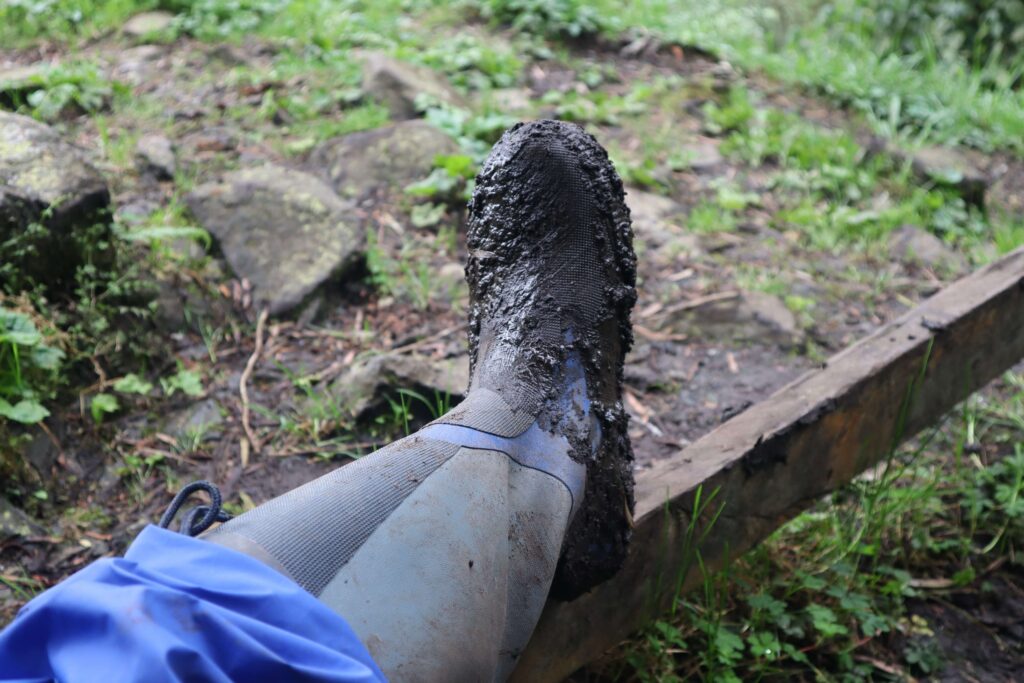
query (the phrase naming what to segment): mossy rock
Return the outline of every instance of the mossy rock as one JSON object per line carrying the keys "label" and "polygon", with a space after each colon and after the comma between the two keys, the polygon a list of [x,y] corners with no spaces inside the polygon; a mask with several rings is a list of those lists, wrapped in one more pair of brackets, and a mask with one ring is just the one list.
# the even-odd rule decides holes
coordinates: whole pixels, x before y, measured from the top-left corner
{"label": "mossy rock", "polygon": [[429,68],[398,60],[379,52],[370,51],[360,55],[363,61],[363,91],[366,96],[386,106],[394,120],[415,119],[421,111],[416,102],[427,101],[455,106],[465,106],[464,100],[441,75]]}
{"label": "mossy rock", "polygon": [[393,401],[401,389],[415,391],[429,401],[434,400],[435,394],[447,398],[452,405],[462,400],[469,382],[469,367],[468,356],[463,355],[440,360],[434,360],[423,356],[394,354],[389,353],[370,357],[353,365],[326,389],[331,402],[350,418],[364,419],[386,406],[389,396]]}
{"label": "mossy rock", "polygon": [[361,198],[374,194],[400,192],[408,185],[429,175],[434,167],[434,160],[438,155],[455,154],[460,150],[457,145],[448,135],[424,121],[412,120],[368,131],[357,132],[327,141],[311,152],[309,163],[312,169],[327,180],[341,196]]}
{"label": "mossy rock", "polygon": [[[50,285],[61,284],[73,277],[77,265],[82,262],[84,242],[81,233],[107,221],[110,193],[102,176],[88,161],[84,152],[66,141],[52,128],[25,116],[0,112],[0,240],[4,253],[4,269],[0,271],[0,284],[10,288],[24,285],[13,280],[30,280]],[[95,231],[90,231],[90,241],[95,242]]]}
{"label": "mossy rock", "polygon": [[215,237],[226,260],[236,275],[251,282],[257,307],[267,306],[273,315],[285,313],[299,306],[322,285],[342,276],[361,257],[363,240],[352,206],[338,197],[327,185],[309,174],[276,165],[230,172],[219,181],[202,185],[187,196],[187,204],[199,223]]}

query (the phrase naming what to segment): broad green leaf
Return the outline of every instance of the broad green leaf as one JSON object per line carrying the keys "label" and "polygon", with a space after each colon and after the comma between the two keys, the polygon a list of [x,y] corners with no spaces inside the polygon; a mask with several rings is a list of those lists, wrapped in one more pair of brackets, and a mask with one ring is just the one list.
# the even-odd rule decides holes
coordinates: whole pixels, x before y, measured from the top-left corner
{"label": "broad green leaf", "polygon": [[472,157],[468,155],[460,154],[454,154],[452,155],[437,155],[434,161],[434,165],[445,170],[450,175],[454,177],[470,178],[476,174],[476,166]]}
{"label": "broad green leaf", "polygon": [[113,386],[114,390],[120,393],[131,394],[147,395],[153,390],[153,384],[133,373],[129,373],[115,382]]}
{"label": "broad green leaf", "polygon": [[117,398],[111,394],[101,393],[94,396],[90,405],[90,411],[93,418],[96,423],[102,423],[104,415],[114,413],[120,408]]}
{"label": "broad green leaf", "polygon": [[806,611],[811,618],[814,628],[823,636],[827,638],[848,633],[848,629],[843,625],[839,623],[835,614],[830,608],[822,605],[812,603],[806,607]]}
{"label": "broad green leaf", "polygon": [[41,342],[41,336],[29,317],[19,312],[0,308],[0,342],[7,342],[24,346],[33,346]]}
{"label": "broad green leaf", "polygon": [[49,370],[57,370],[66,355],[59,349],[40,345],[33,348],[30,356],[32,365],[40,369]]}
{"label": "broad green leaf", "polygon": [[161,378],[160,383],[165,393],[170,396],[179,390],[190,396],[197,397],[203,395],[203,389],[200,374],[181,366],[176,374],[168,378]]}
{"label": "broad green leaf", "polygon": [[767,632],[755,632],[749,636],[748,644],[750,652],[756,657],[769,660],[773,660],[777,659],[781,651],[781,646],[777,638],[774,634]]}
{"label": "broad green leaf", "polygon": [[25,424],[33,424],[39,422],[51,413],[36,400],[28,399],[24,399],[13,405],[0,398],[0,415],[8,419]]}
{"label": "broad green leaf", "polygon": [[425,203],[427,204],[418,204],[413,207],[410,217],[413,225],[418,228],[426,228],[435,226],[443,219],[445,212],[445,207],[443,204]]}

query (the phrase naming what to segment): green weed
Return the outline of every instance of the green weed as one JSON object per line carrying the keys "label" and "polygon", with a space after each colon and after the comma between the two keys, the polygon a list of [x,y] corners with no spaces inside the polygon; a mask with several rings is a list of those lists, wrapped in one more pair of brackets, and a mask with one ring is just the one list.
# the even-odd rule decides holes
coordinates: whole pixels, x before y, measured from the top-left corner
{"label": "green weed", "polygon": [[525,33],[558,37],[568,36],[574,38],[593,35],[613,28],[613,14],[606,13],[581,0],[475,0],[473,6],[486,18],[510,25],[517,30]]}
{"label": "green weed", "polygon": [[473,90],[487,90],[491,88],[504,88],[512,86],[518,82],[523,64],[514,51],[502,49],[470,34],[461,33],[452,38],[447,38],[424,51],[400,49],[399,56],[411,59],[446,74],[451,82],[458,86]]}
{"label": "green weed", "polygon": [[[1024,421],[1024,379],[1010,372],[986,400],[977,396],[965,403],[956,421],[897,452],[879,467],[787,523],[756,549],[717,574],[706,573],[702,591],[680,597],[673,615],[655,623],[617,654],[602,673],[613,679],[648,681],[699,680],[727,681],[796,678],[836,680],[874,680],[872,642],[886,643],[890,633],[906,636],[902,659],[889,665],[922,676],[934,674],[944,665],[940,650],[925,622],[907,616],[907,599],[920,597],[917,577],[947,577],[955,587],[973,585],[995,556],[1012,557],[1024,542],[1024,446],[1020,445]],[[1000,455],[978,456],[994,449],[1008,451]]]}
{"label": "green weed", "polygon": [[716,203],[708,202],[703,202],[693,207],[687,219],[686,225],[687,229],[699,234],[707,234],[719,232],[733,232],[737,228],[738,222],[736,214],[731,210],[724,209]]}
{"label": "green weed", "polygon": [[129,92],[127,87],[117,82],[108,80],[102,75],[96,65],[86,62],[71,62],[51,67],[15,85],[15,89],[5,91],[0,84],[0,100],[8,100],[13,107],[44,121],[55,121],[69,115],[100,112],[108,108],[116,96],[125,96]]}
{"label": "green weed", "polygon": [[0,305],[0,415],[7,420],[25,424],[36,423],[48,416],[50,411],[42,404],[54,396],[59,380],[59,371],[64,359],[64,352],[46,339],[23,302],[21,310]]}
{"label": "green weed", "polygon": [[6,0],[0,7],[0,43],[13,46],[37,38],[58,38],[67,39],[91,37],[102,31],[118,25],[136,12],[153,8],[157,2],[144,0]]}

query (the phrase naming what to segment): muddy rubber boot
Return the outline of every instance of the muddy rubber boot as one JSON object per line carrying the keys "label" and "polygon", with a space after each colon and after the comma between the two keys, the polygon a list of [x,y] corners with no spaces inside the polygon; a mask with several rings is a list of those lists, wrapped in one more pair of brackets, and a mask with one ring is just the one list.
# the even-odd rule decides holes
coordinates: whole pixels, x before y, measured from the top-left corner
{"label": "muddy rubber boot", "polygon": [[204,536],[261,559],[296,581],[347,620],[390,679],[400,681],[505,680],[530,637],[550,590],[571,599],[616,572],[626,554],[633,500],[630,450],[620,389],[623,358],[631,342],[629,314],[635,299],[635,263],[629,219],[621,183],[601,146],[578,126],[550,120],[515,126],[499,140],[480,173],[470,209],[469,246],[471,381],[465,401],[415,434],[247,512]]}

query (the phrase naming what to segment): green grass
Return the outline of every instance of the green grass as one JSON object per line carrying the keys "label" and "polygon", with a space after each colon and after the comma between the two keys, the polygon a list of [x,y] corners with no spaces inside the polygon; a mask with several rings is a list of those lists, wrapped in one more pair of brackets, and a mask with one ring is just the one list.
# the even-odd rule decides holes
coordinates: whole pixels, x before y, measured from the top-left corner
{"label": "green grass", "polygon": [[746,69],[761,72],[779,81],[804,87],[859,112],[879,134],[915,142],[970,145],[988,150],[1002,148],[1024,156],[1024,91],[991,85],[1012,82],[1014,76],[1001,64],[976,65],[967,60],[944,58],[934,52],[909,54],[888,50],[872,36],[867,35],[856,10],[866,3],[862,0],[843,0],[829,5],[829,12],[787,7],[769,2],[751,4],[728,0],[706,3],[675,3],[664,0],[643,0],[625,5],[602,0],[594,4],[599,11],[619,18],[617,26],[635,26],[653,30],[668,39],[707,49]]}
{"label": "green grass", "polygon": [[[780,206],[772,218],[774,228],[800,232],[810,247],[832,249],[851,245],[866,248],[884,248],[889,232],[903,225],[917,225],[983,259],[979,248],[999,240],[999,253],[1021,245],[1019,228],[1014,222],[987,216],[979,208],[968,205],[954,188],[914,178],[908,164],[883,152],[869,152],[846,130],[825,128],[778,109],[766,106],[748,89],[736,85],[720,102],[710,101],[703,109],[706,130],[723,137],[721,151],[733,160],[773,171],[769,189]],[[755,195],[722,185],[717,190],[716,202],[722,216],[710,216],[707,203],[698,206],[691,215],[691,228],[698,231],[759,200]]]}
{"label": "green grass", "polygon": [[942,653],[927,624],[908,615],[907,599],[926,597],[929,585],[982,587],[984,571],[999,557],[1014,559],[1024,540],[1024,447],[1019,436],[1024,425],[1024,376],[1006,374],[998,388],[967,400],[945,428],[918,438],[915,446],[902,449],[880,466],[786,524],[760,546],[718,573],[706,573],[702,589],[679,597],[672,617],[662,618],[592,671],[605,679],[626,681],[743,680],[888,680],[872,662],[887,652],[891,642],[903,642],[901,658],[887,663],[910,675],[927,677],[942,664]]}

